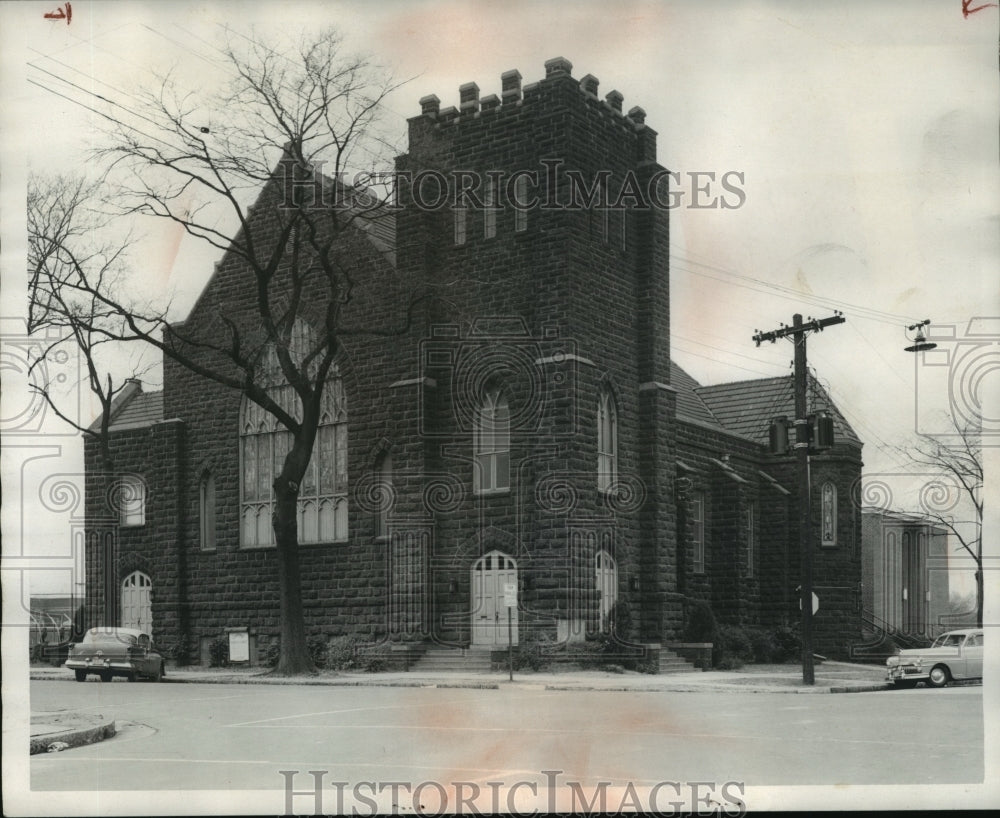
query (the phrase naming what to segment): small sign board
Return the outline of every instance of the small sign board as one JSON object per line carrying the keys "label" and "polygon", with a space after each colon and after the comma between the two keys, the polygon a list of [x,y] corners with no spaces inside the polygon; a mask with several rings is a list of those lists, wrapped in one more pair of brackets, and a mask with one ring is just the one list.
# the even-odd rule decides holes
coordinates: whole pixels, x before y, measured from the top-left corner
{"label": "small sign board", "polygon": [[[819,606],[819,601],[818,597],[814,591],[812,594],[812,613],[815,614],[817,613]],[[800,610],[802,609],[801,598],[799,600],[799,606]]]}
{"label": "small sign board", "polygon": [[510,608],[517,608],[517,583],[504,583],[504,606]]}
{"label": "small sign board", "polygon": [[229,663],[245,662],[249,662],[249,636],[247,631],[238,631],[228,633],[229,641]]}

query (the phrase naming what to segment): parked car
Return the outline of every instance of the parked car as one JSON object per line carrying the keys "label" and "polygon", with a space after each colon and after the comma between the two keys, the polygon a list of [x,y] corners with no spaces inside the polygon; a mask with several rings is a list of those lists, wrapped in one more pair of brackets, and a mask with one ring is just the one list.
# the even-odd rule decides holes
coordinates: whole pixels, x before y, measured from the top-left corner
{"label": "parked car", "polygon": [[97,674],[103,682],[110,682],[114,676],[123,676],[134,683],[140,676],[159,682],[164,677],[164,658],[155,650],[150,635],[134,628],[90,628],[81,642],[71,645],[68,658],[64,666],[74,671],[77,682],[84,682],[88,674]]}
{"label": "parked car", "polygon": [[929,648],[902,650],[887,659],[887,679],[897,687],[914,687],[921,680],[931,687],[942,687],[952,680],[981,679],[983,674],[983,629],[962,629],[947,632],[938,636]]}

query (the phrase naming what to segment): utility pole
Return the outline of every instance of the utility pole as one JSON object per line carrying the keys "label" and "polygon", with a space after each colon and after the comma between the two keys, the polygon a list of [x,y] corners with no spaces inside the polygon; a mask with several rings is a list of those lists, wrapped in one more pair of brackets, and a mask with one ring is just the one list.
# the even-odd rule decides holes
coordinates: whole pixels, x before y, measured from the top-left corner
{"label": "utility pole", "polygon": [[810,426],[807,403],[807,369],[806,338],[808,332],[821,331],[828,326],[846,321],[842,314],[837,313],[831,317],[823,319],[811,319],[803,324],[801,314],[794,314],[792,326],[782,325],[780,329],[767,332],[758,332],[752,337],[757,347],[765,340],[774,343],[778,338],[790,337],[794,344],[794,365],[795,443],[799,505],[799,529],[801,568],[800,592],[803,684],[814,685],[814,671],[812,625],[813,609],[811,526],[811,493],[809,469]]}

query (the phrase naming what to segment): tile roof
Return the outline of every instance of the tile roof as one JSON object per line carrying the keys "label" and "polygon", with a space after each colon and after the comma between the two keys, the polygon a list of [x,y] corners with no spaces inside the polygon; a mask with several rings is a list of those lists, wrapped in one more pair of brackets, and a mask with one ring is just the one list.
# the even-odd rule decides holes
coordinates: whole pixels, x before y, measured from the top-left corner
{"label": "tile roof", "polygon": [[163,420],[163,390],[150,393],[138,392],[114,414],[110,427],[110,431],[148,426]]}
{"label": "tile roof", "polygon": [[[792,376],[775,378],[751,380],[697,387],[695,391],[721,425],[730,431],[766,446],[769,441],[769,423],[775,417],[783,415],[794,418],[794,397]],[[833,417],[836,441],[861,445],[861,441],[817,380],[810,374],[808,385],[808,408],[810,413],[822,410],[828,411]]]}
{"label": "tile roof", "polygon": [[680,419],[693,421],[720,429],[724,428],[718,419],[697,392],[701,385],[672,360],[671,365],[671,386],[676,390],[677,400],[677,414]]}

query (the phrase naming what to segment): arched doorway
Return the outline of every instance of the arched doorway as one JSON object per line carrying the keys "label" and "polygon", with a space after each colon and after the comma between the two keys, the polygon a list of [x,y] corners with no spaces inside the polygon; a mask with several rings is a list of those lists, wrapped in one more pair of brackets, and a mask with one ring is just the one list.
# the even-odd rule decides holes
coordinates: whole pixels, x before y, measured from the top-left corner
{"label": "arched doorway", "polygon": [[[512,584],[516,587],[518,582],[517,562],[509,555],[494,549],[482,556],[473,564],[471,572],[472,604],[472,644],[478,647],[508,646],[508,630],[507,609],[504,603],[504,586]],[[511,644],[518,644],[518,611],[515,607],[510,609],[511,621]]]}
{"label": "arched doorway", "polygon": [[126,577],[122,584],[121,603],[121,627],[135,628],[152,635],[152,585],[150,577],[142,572],[136,571]]}
{"label": "arched doorway", "polygon": [[607,550],[599,550],[595,557],[596,588],[599,595],[600,631],[608,632],[610,626],[609,615],[617,600],[618,590],[617,567],[614,559]]}

